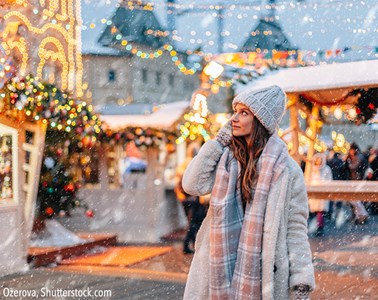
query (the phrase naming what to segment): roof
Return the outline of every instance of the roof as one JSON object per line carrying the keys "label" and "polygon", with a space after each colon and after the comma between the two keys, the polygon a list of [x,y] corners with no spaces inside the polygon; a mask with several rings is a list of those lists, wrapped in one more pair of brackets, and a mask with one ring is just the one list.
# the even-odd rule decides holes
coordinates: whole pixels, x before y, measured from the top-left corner
{"label": "roof", "polygon": [[100,36],[104,30],[104,26],[101,26],[99,20],[104,19],[109,19],[114,13],[116,9],[119,5],[119,0],[107,0],[107,2],[103,1],[81,1],[82,21],[83,23],[81,35],[82,42],[81,49],[83,55],[89,54],[102,55],[118,56],[125,55],[118,50],[100,45],[97,41]]}
{"label": "roof", "polygon": [[[256,51],[256,49],[263,49],[272,50],[274,49],[278,51],[289,50],[294,50],[298,49],[291,44],[286,36],[283,32],[281,27],[279,23],[274,20],[272,21],[268,21],[260,18],[260,21],[256,27],[252,32],[244,44],[241,48],[241,52],[249,52]],[[268,35],[262,34],[265,32],[272,32]]]}
{"label": "roof", "polygon": [[181,119],[182,115],[188,110],[190,106],[190,102],[181,101],[162,105],[160,107],[157,111],[149,114],[144,114],[142,111],[138,114],[114,114],[110,115],[100,114],[100,120],[106,124],[110,129],[116,130],[123,129],[127,127],[136,127],[147,128],[162,129],[167,130],[171,129],[177,121]]}
{"label": "roof", "polygon": [[306,67],[282,69],[276,72],[270,73],[245,85],[239,84],[236,85],[236,92],[239,93],[245,90],[263,87],[275,84],[280,86],[286,93],[297,93],[307,96],[315,101],[325,105],[335,104],[344,99],[347,94],[355,88],[374,87],[378,87],[378,60],[369,60],[367,61],[359,61],[355,62],[330,64]]}
{"label": "roof", "polygon": [[121,34],[128,42],[134,42],[152,47],[153,48],[158,48],[169,42],[168,38],[161,37],[146,33],[148,30],[164,32],[165,31],[156,17],[153,11],[140,9],[132,9],[124,7],[118,7],[112,18],[112,24],[106,26],[104,31],[98,40],[101,45],[108,46],[115,44],[120,44],[121,40],[117,38],[117,34],[112,33],[112,29],[116,28],[117,32]]}

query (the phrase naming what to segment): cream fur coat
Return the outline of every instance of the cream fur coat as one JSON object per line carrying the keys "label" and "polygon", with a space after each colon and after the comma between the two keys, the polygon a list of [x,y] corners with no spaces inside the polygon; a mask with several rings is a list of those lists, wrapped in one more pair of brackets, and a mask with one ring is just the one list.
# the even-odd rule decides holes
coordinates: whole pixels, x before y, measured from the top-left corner
{"label": "cream fur coat", "polygon": [[[273,188],[268,199],[264,224],[262,255],[262,300],[279,299],[286,300],[292,298],[292,288],[299,284],[307,284],[314,290],[315,286],[314,273],[310,248],[307,235],[308,202],[304,179],[302,171],[295,161],[290,158],[286,171],[290,175],[289,186],[286,199],[278,203],[276,202],[278,191],[274,188],[280,186],[279,181]],[[211,193],[214,184],[217,164],[223,152],[223,147],[215,139],[205,143],[198,154],[190,163],[183,176],[183,188],[188,194],[199,196]],[[210,230],[209,226],[211,215],[207,215],[198,233],[195,248],[195,253],[189,273],[184,296],[184,300],[200,300],[209,299],[209,236]]]}

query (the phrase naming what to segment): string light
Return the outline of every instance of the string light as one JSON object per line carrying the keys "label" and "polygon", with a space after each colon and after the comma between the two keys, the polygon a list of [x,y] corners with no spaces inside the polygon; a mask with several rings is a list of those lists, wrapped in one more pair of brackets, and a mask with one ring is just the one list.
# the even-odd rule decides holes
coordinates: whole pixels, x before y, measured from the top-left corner
{"label": "string light", "polygon": [[200,64],[194,64],[194,66],[189,68],[190,67],[185,66],[183,62],[179,58],[177,52],[172,45],[166,44],[161,48],[153,52],[145,52],[141,50],[137,46],[131,45],[129,41],[123,36],[121,31],[114,25],[111,29],[111,33],[116,36],[116,39],[120,41],[121,46],[125,47],[125,49],[140,58],[145,59],[150,59],[150,60],[158,58],[162,56],[164,51],[169,52],[172,61],[176,66],[179,70],[181,72],[186,75],[192,75],[196,73],[201,66]]}
{"label": "string light", "polygon": [[23,37],[16,41],[9,40],[6,42],[2,42],[1,44],[4,49],[8,53],[12,50],[18,49],[22,57],[21,61],[20,70],[21,75],[25,75],[26,69],[27,69],[28,57],[28,50],[26,42],[24,38]]}
{"label": "string light", "polygon": [[[81,28],[82,24],[80,6],[76,4],[76,1],[70,0],[50,0],[52,1],[39,0],[39,3],[43,10],[34,9],[32,13],[42,15],[44,20],[51,19],[50,23],[46,21],[41,27],[34,26],[28,17],[20,11],[16,10],[9,11],[4,17],[4,21],[18,19],[24,24],[28,31],[38,36],[46,37],[46,32],[49,32],[47,39],[42,39],[38,49],[38,53],[40,60],[38,67],[38,76],[41,77],[43,68],[47,60],[58,62],[62,65],[60,77],[62,81],[62,88],[70,91],[74,91],[78,97],[83,97],[83,92],[82,83],[83,67],[81,53]],[[25,74],[27,60],[26,56],[28,52],[27,46],[19,45],[16,47],[20,49],[23,47],[26,51],[22,52],[23,56],[22,70]],[[52,50],[45,50],[46,43],[52,43],[57,50],[54,54]],[[25,7],[30,4],[25,1],[18,1],[17,3]],[[10,49],[16,48],[15,44],[11,45],[7,40],[7,47]],[[57,38],[53,41],[48,37],[54,37]]]}

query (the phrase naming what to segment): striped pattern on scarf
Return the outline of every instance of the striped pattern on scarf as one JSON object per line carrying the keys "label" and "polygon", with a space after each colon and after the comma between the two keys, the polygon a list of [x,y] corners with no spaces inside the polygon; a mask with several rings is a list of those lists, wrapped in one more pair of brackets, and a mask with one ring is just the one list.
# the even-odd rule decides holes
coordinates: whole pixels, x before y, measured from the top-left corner
{"label": "striped pattern on scarf", "polygon": [[[248,202],[244,214],[240,185],[238,179],[238,163],[230,150],[226,148],[218,164],[215,181],[210,202],[210,207],[212,214],[210,233],[210,299],[214,300],[225,299],[261,299],[262,289],[261,264],[262,242],[265,211],[271,185],[275,182],[286,166],[287,150],[285,143],[277,136],[273,135],[268,141],[258,161],[257,169],[259,174],[254,195],[253,201]],[[287,195],[279,195],[284,198]]]}

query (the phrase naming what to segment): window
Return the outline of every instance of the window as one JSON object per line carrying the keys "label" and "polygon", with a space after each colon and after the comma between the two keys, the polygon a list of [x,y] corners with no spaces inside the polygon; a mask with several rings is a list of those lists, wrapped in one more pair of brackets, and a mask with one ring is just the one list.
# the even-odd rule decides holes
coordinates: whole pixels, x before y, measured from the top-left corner
{"label": "window", "polygon": [[114,70],[109,70],[108,73],[108,82],[115,82],[116,80],[116,74]]}
{"label": "window", "polygon": [[143,83],[147,83],[148,79],[148,76],[147,69],[142,69],[142,81]]}
{"label": "window", "polygon": [[169,74],[169,86],[173,87],[174,85],[174,75],[173,74]]}
{"label": "window", "polygon": [[161,72],[156,72],[156,85],[160,85],[161,83]]}

